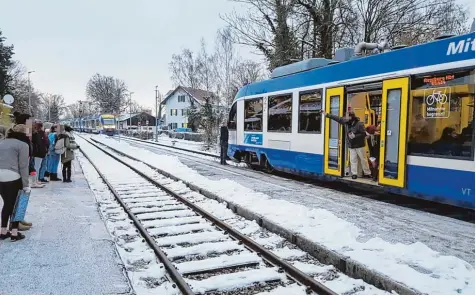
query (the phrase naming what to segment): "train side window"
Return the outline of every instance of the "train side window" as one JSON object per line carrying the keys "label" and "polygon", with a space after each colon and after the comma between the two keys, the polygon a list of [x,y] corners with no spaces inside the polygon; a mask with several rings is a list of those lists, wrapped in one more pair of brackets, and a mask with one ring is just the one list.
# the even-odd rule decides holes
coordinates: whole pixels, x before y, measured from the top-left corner
{"label": "train side window", "polygon": [[257,98],[255,99],[245,100],[244,104],[245,109],[244,116],[244,131],[255,131],[262,132],[263,108],[263,98]]}
{"label": "train side window", "polygon": [[268,98],[268,131],[281,132],[291,132],[292,120],[292,94],[288,94],[284,95],[273,96]]}
{"label": "train side window", "polygon": [[408,154],[413,155],[463,159],[474,160],[474,121],[475,117],[474,108],[475,101],[474,86],[474,68],[427,74],[412,77],[408,135]]}
{"label": "train side window", "polygon": [[228,122],[228,129],[231,130],[236,130],[237,126],[237,121],[236,123],[237,117],[237,102],[235,102],[232,106],[230,110]]}
{"label": "train side window", "polygon": [[322,109],[322,88],[317,90],[307,91],[299,93],[299,133],[321,133],[321,122],[322,122],[320,110]]}

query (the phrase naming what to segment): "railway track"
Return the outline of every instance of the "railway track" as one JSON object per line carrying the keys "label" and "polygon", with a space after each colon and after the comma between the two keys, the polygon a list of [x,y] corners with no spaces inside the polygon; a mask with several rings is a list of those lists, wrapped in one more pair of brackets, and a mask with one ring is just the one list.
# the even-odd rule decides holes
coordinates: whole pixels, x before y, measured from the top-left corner
{"label": "railway track", "polygon": [[[130,164],[121,156],[85,139],[89,146],[86,152],[83,144],[81,148],[83,154],[94,167],[116,199],[127,213],[141,235],[153,250],[166,269],[171,282],[175,283],[183,294],[249,294],[268,293],[285,288],[297,289],[309,294],[335,294],[326,284],[336,279],[356,282],[345,294],[353,294],[363,291],[386,293],[360,281],[349,278],[331,266],[321,264],[317,260],[283,239],[261,228],[254,222],[245,220],[228,210],[216,210],[219,218],[199,205],[208,205],[211,200],[191,190],[183,184],[158,174],[153,178],[144,173],[145,169]],[[266,242],[261,244],[256,241]]]}
{"label": "railway track", "polygon": [[[255,168],[239,167],[245,172],[249,172],[258,173],[280,177],[285,179],[292,180],[315,186],[332,189],[345,193],[353,194],[391,204],[442,216],[456,219],[474,224],[474,210],[467,209],[438,203],[431,201],[385,192],[381,190],[377,190],[373,187],[363,188],[358,188],[351,183],[345,183],[334,181],[323,181],[297,176],[282,172],[275,171],[271,173],[266,172],[259,168]],[[203,163],[205,161],[197,160],[197,158],[193,158],[193,154],[209,157],[219,160],[220,156],[204,152],[191,150],[143,140],[130,138],[124,138],[124,140],[130,143],[139,143],[159,149],[165,148],[163,150],[195,162],[201,162],[205,165],[211,165]],[[237,174],[226,167],[215,165],[222,170],[227,170],[233,174]],[[184,151],[190,154],[179,153],[179,151]],[[249,176],[251,179],[255,176]],[[243,176],[247,176],[245,173]]]}

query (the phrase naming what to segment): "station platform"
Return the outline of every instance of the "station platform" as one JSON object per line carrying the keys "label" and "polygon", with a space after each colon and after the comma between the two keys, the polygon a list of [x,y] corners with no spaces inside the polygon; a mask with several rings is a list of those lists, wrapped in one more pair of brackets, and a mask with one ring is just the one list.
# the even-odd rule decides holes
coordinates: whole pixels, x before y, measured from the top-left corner
{"label": "station platform", "polygon": [[[13,242],[8,239],[0,242],[0,294],[131,294],[132,290],[119,257],[116,250],[115,244],[102,221],[98,210],[93,192],[89,188],[78,161],[73,161],[72,172],[72,183],[52,182],[46,184],[44,188],[32,188],[30,200],[25,220],[34,224],[31,229],[23,232],[27,238],[17,242]],[[4,202],[0,198],[0,206]]]}

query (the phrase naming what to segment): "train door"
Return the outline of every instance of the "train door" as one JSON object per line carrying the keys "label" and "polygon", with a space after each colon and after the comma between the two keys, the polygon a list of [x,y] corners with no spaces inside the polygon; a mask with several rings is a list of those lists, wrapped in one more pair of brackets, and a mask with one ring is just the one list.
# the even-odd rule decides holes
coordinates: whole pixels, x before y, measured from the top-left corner
{"label": "train door", "polygon": [[229,136],[228,143],[232,145],[236,145],[237,143],[237,108],[238,102],[234,102],[231,108],[229,113],[228,124]]}
{"label": "train door", "polygon": [[[343,140],[343,126],[332,120],[326,117],[325,120],[324,130],[325,134],[324,159],[324,173],[328,175],[342,176],[343,160],[342,162]],[[326,89],[325,113],[336,115],[341,117],[344,116],[344,87],[337,87],[335,88]]]}
{"label": "train door", "polygon": [[[354,112],[361,122],[363,122],[365,127],[372,125],[377,126],[378,122],[377,118],[379,118],[381,113],[381,108],[377,107],[381,106],[382,98],[382,82],[373,82],[369,83],[354,85],[345,86],[346,101],[345,99],[345,110]],[[344,177],[351,177],[350,152],[344,140]],[[366,156],[370,158],[370,147],[365,143]],[[352,181],[363,182],[369,182],[371,181],[359,178]],[[360,162],[358,162],[358,172],[362,172],[362,167]]]}
{"label": "train door", "polygon": [[406,162],[406,145],[408,101],[408,95],[409,77],[393,79],[383,81],[382,92],[381,136],[380,141],[379,174],[378,180],[380,184],[390,186],[403,188],[405,186]]}

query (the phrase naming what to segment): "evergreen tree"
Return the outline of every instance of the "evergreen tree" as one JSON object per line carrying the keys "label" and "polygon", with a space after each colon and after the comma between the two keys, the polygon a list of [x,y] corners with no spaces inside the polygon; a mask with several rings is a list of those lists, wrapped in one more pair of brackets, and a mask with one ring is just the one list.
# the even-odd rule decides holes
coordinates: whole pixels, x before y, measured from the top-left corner
{"label": "evergreen tree", "polygon": [[11,78],[8,73],[8,69],[13,65],[12,57],[14,53],[13,50],[13,45],[7,46],[5,43],[6,38],[2,36],[2,32],[0,29],[0,95],[1,97],[10,91]]}

